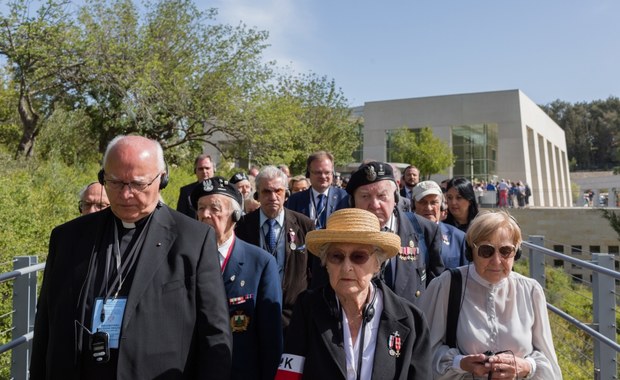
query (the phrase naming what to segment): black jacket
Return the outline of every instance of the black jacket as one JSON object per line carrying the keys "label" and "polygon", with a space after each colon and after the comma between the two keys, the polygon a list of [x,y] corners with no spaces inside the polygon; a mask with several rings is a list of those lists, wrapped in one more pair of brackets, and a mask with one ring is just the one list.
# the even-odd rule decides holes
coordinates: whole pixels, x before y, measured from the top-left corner
{"label": "black jacket", "polygon": [[[344,348],[341,315],[336,305],[335,294],[331,286],[302,293],[298,298],[285,342],[284,353],[305,357],[303,379],[346,379],[346,358]],[[381,318],[379,326],[372,375],[372,380],[395,379],[414,379],[427,380],[432,378],[430,337],[428,327],[421,311],[404,299],[396,295],[382,281],[374,281],[383,294],[383,310],[380,316],[375,314],[374,318]],[[396,356],[389,353],[389,338],[397,331],[401,339],[400,355]]]}

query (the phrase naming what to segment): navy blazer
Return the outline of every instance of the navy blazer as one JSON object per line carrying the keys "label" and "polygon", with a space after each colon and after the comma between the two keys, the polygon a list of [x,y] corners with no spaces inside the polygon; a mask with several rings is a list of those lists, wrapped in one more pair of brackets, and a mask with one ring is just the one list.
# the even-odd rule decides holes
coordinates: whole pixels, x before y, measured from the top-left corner
{"label": "navy blazer", "polygon": [[[191,219],[161,204],[154,212],[137,261],[123,317],[116,373],[118,379],[193,379],[197,378],[230,379],[232,343],[225,292],[221,276],[215,233],[213,228]],[[81,320],[80,294],[86,281],[91,256],[105,254],[99,251],[98,233],[113,217],[110,207],[99,212],[80,217],[57,227],[51,233],[48,256],[36,312],[30,372],[30,379],[75,379],[79,377],[80,362],[76,363],[77,321],[89,327],[89,322]]]}
{"label": "navy blazer", "polygon": [[247,380],[257,379],[270,380],[274,378],[279,362],[283,345],[283,337],[281,315],[282,292],[279,283],[278,267],[274,257],[267,252],[238,238],[234,238],[232,250],[223,273],[224,285],[228,299],[230,318],[233,340],[232,379]]}
{"label": "navy blazer", "polygon": [[411,200],[411,198],[407,197],[407,192],[405,186],[403,186],[400,190],[399,192],[400,196]]}
{"label": "navy blazer", "polygon": [[196,216],[196,210],[191,206],[190,201],[190,196],[193,190],[198,183],[199,182],[194,182],[180,188],[180,192],[177,204],[176,210],[188,216],[193,219],[197,219]]}
{"label": "navy blazer", "polygon": [[[390,287],[396,294],[406,299],[415,304],[419,301],[419,298],[429,282],[434,278],[439,276],[445,270],[441,257],[441,234],[438,226],[430,221],[418,215],[409,213],[404,213],[397,210],[395,216],[398,220],[398,229],[397,233],[401,239],[401,253],[392,259],[396,262],[396,273],[393,278],[393,282]],[[414,216],[422,229],[427,252],[420,252],[412,261],[412,257],[403,254],[407,248],[419,249],[420,245],[413,226],[409,220],[407,214]],[[382,273],[383,279],[385,275],[385,269]]]}
{"label": "navy blazer", "polygon": [[[333,289],[329,285],[323,288],[308,291],[301,294],[296,304],[288,335],[285,340],[284,355],[289,354],[305,357],[303,372],[303,379],[322,379],[337,380],[346,378],[346,358],[344,350],[344,339],[341,314],[337,306]],[[383,294],[383,310],[381,315],[376,315],[372,318],[380,318],[373,364],[372,379],[425,380],[432,378],[431,364],[432,360],[429,329],[421,311],[406,300],[398,296],[380,281],[374,281]],[[397,331],[401,339],[400,355],[398,357],[389,355],[389,339]]]}
{"label": "navy blazer", "polygon": [[[312,188],[293,194],[289,197],[285,206],[288,209],[301,213],[310,218],[313,207],[312,198]],[[328,194],[327,207],[326,211],[327,211],[326,219],[328,219],[331,214],[337,210],[349,207],[348,194],[344,189],[334,186],[330,186]]]}
{"label": "navy blazer", "polygon": [[456,227],[440,222],[439,225],[441,233],[442,243],[442,248],[441,255],[445,268],[454,268],[465,265],[467,263],[465,255],[466,249],[465,233]]}
{"label": "navy blazer", "polygon": [[[314,230],[314,222],[304,215],[288,209],[284,208],[285,263],[281,286],[282,286],[282,318],[283,328],[287,327],[291,317],[294,304],[299,294],[308,288],[309,278],[309,269],[311,266],[312,260],[305,249],[305,236],[308,231]],[[235,231],[237,237],[249,243],[262,248],[261,243],[260,208],[243,216],[241,220],[236,224]],[[295,234],[295,250],[291,249],[291,235],[289,231]]]}

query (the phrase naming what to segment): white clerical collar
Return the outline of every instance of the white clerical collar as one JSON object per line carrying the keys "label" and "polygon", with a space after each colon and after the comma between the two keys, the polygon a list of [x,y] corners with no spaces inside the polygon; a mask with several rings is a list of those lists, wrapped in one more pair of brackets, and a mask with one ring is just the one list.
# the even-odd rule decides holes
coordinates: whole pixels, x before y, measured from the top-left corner
{"label": "white clerical collar", "polygon": [[135,223],[126,222],[121,220],[123,227],[127,229],[134,229],[136,227]]}

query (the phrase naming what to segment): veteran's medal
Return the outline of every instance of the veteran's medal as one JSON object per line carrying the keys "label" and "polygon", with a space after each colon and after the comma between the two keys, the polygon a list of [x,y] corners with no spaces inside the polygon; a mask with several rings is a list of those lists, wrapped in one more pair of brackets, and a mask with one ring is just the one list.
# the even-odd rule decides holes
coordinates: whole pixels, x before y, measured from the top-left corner
{"label": "veteran's medal", "polygon": [[243,311],[236,311],[234,315],[232,315],[230,319],[230,323],[231,329],[233,333],[238,332],[243,332],[247,330],[250,321],[250,317],[243,313]]}
{"label": "veteran's medal", "polygon": [[388,341],[388,345],[389,353],[390,356],[399,357],[400,355],[401,343],[401,339],[399,334],[398,331],[393,332],[395,333],[390,334]]}

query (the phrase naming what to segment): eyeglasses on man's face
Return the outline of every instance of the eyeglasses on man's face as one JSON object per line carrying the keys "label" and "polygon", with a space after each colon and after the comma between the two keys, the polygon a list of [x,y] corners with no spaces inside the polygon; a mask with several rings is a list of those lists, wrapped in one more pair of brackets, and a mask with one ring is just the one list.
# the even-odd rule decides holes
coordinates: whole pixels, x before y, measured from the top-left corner
{"label": "eyeglasses on man's face", "polygon": [[135,193],[138,192],[142,192],[146,190],[158,177],[162,174],[158,174],[148,183],[136,181],[128,182],[118,181],[120,180],[106,179],[104,181],[104,185],[108,188],[115,191],[121,191],[126,185],[129,189],[129,190]]}
{"label": "eyeglasses on man's face", "polygon": [[328,171],[314,170],[310,170],[311,175],[322,176],[328,177],[326,176],[330,176],[334,173],[332,171]]}
{"label": "eyeglasses on man's face", "polygon": [[493,245],[489,244],[485,244],[477,245],[473,244],[477,249],[477,254],[481,257],[487,259],[491,257],[495,254],[496,250],[498,251],[502,259],[508,259],[514,256],[516,252],[516,247],[513,245],[508,245],[497,247]]}
{"label": "eyeglasses on man's face", "polygon": [[285,193],[286,190],[284,188],[272,189],[271,189],[264,188],[260,190],[261,195],[267,197],[272,196],[270,195],[275,194],[279,197],[282,197]]}
{"label": "eyeglasses on man's face", "polygon": [[106,208],[110,206],[110,204],[108,203],[93,202],[83,201],[79,201],[78,204],[79,208],[84,210],[94,208],[98,210],[101,210]]}

